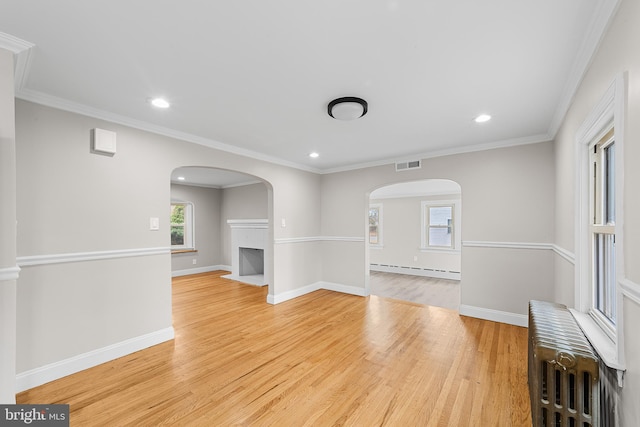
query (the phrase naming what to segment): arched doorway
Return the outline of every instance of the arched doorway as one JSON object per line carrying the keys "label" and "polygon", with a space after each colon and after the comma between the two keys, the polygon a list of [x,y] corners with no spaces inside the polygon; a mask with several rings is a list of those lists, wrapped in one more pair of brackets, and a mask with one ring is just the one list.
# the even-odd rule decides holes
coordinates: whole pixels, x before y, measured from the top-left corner
{"label": "arched doorway", "polygon": [[460,302],[462,210],[462,191],[460,185],[453,181],[442,179],[429,179],[388,185],[376,189],[369,194],[367,267],[369,272],[369,290],[371,294],[458,310]]}
{"label": "arched doorway", "polygon": [[187,166],[174,169],[171,175],[171,207],[173,212],[175,206],[182,207],[182,216],[173,217],[184,220],[180,223],[172,223],[172,233],[179,235],[178,241],[172,238],[172,277],[210,271],[223,270],[233,271],[234,264],[239,258],[233,253],[232,224],[252,225],[260,230],[265,243],[259,248],[244,248],[255,250],[247,251],[250,257],[247,262],[255,270],[243,282],[258,286],[269,285],[269,294],[273,293],[273,246],[266,242],[273,242],[272,235],[272,189],[269,183],[257,177],[239,172],[210,167],[196,166]]}

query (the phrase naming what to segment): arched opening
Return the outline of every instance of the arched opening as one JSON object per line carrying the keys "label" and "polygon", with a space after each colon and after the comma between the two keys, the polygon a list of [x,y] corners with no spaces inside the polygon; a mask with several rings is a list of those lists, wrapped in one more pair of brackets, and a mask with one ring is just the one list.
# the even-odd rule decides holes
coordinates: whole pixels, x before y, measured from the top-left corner
{"label": "arched opening", "polygon": [[460,302],[462,210],[462,191],[459,183],[444,179],[428,179],[389,185],[377,188],[370,193],[367,214],[367,232],[366,269],[368,273],[368,289],[370,294],[458,310]]}
{"label": "arched opening", "polygon": [[[232,279],[256,286],[269,286],[268,294],[273,295],[273,246],[267,242],[273,242],[272,213],[272,188],[269,183],[257,177],[239,172],[210,167],[192,166],[175,168],[171,175],[171,189],[172,277],[221,270],[229,270]],[[234,231],[237,227],[242,229],[243,239],[239,243]],[[246,240],[247,235],[254,236],[253,240]]]}

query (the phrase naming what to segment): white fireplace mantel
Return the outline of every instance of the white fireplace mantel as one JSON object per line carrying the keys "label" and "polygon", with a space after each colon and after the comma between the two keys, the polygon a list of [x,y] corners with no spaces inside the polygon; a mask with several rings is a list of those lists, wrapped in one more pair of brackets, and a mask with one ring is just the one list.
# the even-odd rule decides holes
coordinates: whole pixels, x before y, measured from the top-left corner
{"label": "white fireplace mantel", "polygon": [[268,229],[268,219],[230,219],[226,221],[232,229],[242,228],[253,229]]}
{"label": "white fireplace mantel", "polygon": [[[240,254],[242,249],[258,249],[263,251],[267,248],[268,230],[268,219],[229,219],[227,222],[231,228],[231,261],[232,273],[224,277],[260,286],[265,285],[264,274],[243,273],[240,264],[244,261]],[[264,264],[261,269],[264,270]]]}

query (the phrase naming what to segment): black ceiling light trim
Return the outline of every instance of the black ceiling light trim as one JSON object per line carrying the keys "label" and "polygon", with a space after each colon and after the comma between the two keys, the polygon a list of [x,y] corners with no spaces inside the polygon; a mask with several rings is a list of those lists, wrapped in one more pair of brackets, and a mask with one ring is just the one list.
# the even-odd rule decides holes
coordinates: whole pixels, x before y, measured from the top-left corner
{"label": "black ceiling light trim", "polygon": [[368,103],[364,100],[360,98],[356,97],[342,97],[332,100],[328,105],[327,109],[328,113],[332,118],[336,118],[333,113],[333,109],[336,105],[344,103],[356,103],[361,105],[363,110],[361,115],[353,119],[362,117],[367,114],[368,108]]}

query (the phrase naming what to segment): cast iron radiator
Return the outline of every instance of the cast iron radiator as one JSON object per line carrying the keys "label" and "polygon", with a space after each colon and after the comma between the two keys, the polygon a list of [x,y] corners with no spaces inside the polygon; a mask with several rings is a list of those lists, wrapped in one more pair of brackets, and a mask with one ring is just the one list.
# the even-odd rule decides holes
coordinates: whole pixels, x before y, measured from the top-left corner
{"label": "cast iron radiator", "polygon": [[539,301],[529,301],[528,376],[533,426],[552,427],[600,427],[599,400],[599,360],[589,343],[570,312],[565,305]]}

